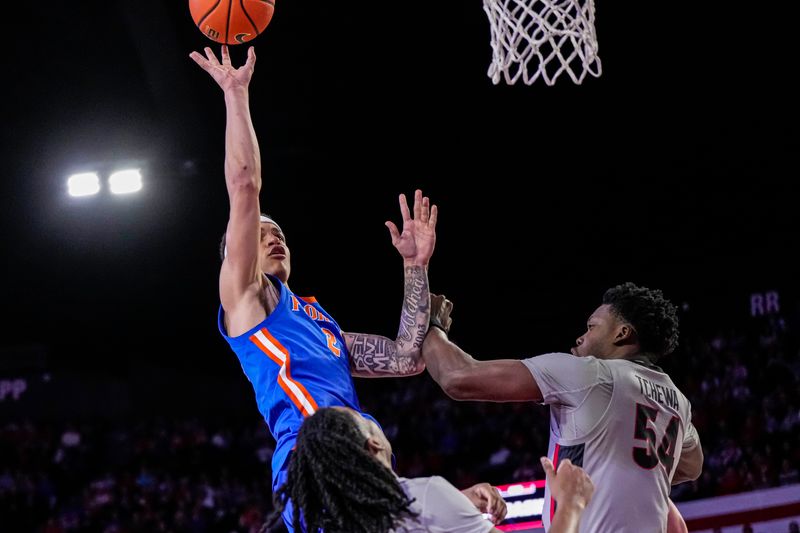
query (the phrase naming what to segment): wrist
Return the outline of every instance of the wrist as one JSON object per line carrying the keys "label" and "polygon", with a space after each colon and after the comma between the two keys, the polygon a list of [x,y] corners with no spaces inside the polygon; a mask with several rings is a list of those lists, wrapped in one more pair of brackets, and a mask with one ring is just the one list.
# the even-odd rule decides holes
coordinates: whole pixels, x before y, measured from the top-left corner
{"label": "wrist", "polygon": [[446,338],[449,334],[449,326],[442,323],[436,315],[431,314],[429,320],[429,327],[428,331],[430,332],[434,328],[438,329],[442,331]]}
{"label": "wrist", "polygon": [[582,500],[566,499],[562,498],[562,501],[557,501],[557,506],[559,509],[563,507],[565,512],[569,512],[582,513],[586,506],[586,502]]}
{"label": "wrist", "polygon": [[234,86],[223,88],[224,96],[226,100],[233,100],[237,101],[242,100],[249,101],[249,92],[247,86],[238,85],[234,85]]}
{"label": "wrist", "polygon": [[427,270],[428,264],[427,262],[422,262],[417,260],[411,259],[404,259],[404,268],[422,268]]}

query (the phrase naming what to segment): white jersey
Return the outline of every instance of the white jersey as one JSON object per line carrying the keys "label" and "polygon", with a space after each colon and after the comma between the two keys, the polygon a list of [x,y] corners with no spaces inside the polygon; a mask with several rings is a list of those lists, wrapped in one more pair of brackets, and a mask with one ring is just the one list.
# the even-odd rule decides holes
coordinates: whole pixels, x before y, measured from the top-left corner
{"label": "white jersey", "polygon": [[[694,447],[699,441],[691,420],[691,404],[665,373],[650,363],[620,359],[608,360],[555,353],[522,360],[531,372],[543,395],[543,403],[550,405],[550,438],[548,455],[555,464],[566,458],[585,469],[595,485],[594,494],[581,519],[580,533],[622,532],[661,533],[666,531],[670,487],[682,450]],[[544,528],[549,529],[555,506],[546,487],[543,514]]]}
{"label": "white jersey", "polygon": [[410,508],[416,516],[404,520],[392,533],[487,533],[493,529],[493,523],[484,518],[480,511],[473,505],[467,497],[442,477],[435,476],[420,478],[397,478],[407,496],[414,500]]}

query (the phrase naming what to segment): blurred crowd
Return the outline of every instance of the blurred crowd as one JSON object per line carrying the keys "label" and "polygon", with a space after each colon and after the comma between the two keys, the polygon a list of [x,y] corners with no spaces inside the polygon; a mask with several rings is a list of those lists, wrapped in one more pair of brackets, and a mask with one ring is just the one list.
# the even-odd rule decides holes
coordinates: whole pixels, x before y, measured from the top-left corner
{"label": "blurred crowd", "polygon": [[[209,532],[258,532],[271,508],[270,463],[274,442],[253,406],[251,412],[233,414],[225,419],[145,416],[130,420],[0,420],[0,513],[3,531],[134,533],[166,531]],[[687,327],[679,351],[662,364],[693,404],[694,422],[702,437],[706,459],[702,478],[673,488],[673,499],[681,501],[800,482],[800,358],[796,336],[780,317],[755,321],[753,327],[695,334]],[[356,381],[363,407],[380,421],[396,453],[398,474],[408,477],[441,474],[460,488],[482,481],[499,484],[543,478],[538,457],[546,452],[548,437],[547,407],[528,404],[499,404],[450,401],[425,373],[409,379]]]}

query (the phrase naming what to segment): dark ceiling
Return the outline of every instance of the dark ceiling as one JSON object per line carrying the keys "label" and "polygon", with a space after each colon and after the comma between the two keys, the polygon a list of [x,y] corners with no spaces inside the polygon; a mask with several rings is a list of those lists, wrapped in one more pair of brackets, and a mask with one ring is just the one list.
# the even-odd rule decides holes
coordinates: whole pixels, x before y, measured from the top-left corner
{"label": "dark ceiling", "polygon": [[[293,290],[317,296],[345,329],[393,335],[401,301],[401,267],[382,222],[399,218],[396,194],[422,188],[441,209],[439,240],[430,273],[433,289],[453,297],[464,342],[490,355],[513,355],[559,349],[574,338],[607,286],[626,280],[663,288],[670,297],[716,314],[755,290],[796,291],[798,133],[796,6],[766,12],[740,11],[728,2],[712,1],[696,5],[598,0],[597,23],[604,74],[577,87],[564,78],[557,86],[493,86],[486,74],[491,55],[488,24],[480,2],[336,3],[278,0],[272,24],[254,42],[259,60],[251,87],[252,108],[263,156],[262,208],[281,221],[293,251]],[[221,92],[187,55],[211,43],[194,27],[185,2],[86,1],[23,5],[11,25],[4,71],[3,181],[2,246],[8,288],[5,351],[21,345],[45,346],[51,366],[66,367],[136,358],[213,370],[226,348],[215,331],[217,242],[228,218],[223,176],[224,108]],[[109,168],[119,162],[134,162],[145,170],[145,190],[135,198],[67,199],[63,184],[68,173],[79,168]],[[235,47],[234,62],[244,61],[244,47]]]}

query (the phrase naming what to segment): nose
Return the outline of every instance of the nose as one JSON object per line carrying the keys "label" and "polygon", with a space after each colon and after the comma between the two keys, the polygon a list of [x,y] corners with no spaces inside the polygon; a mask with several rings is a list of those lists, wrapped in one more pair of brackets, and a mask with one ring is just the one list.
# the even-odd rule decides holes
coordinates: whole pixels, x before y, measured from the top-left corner
{"label": "nose", "polygon": [[583,341],[583,336],[581,336],[576,339],[576,346],[578,346],[582,345]]}

